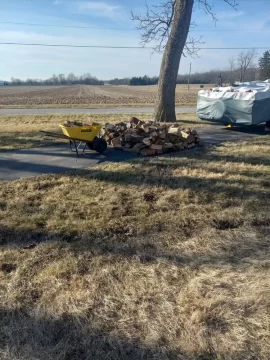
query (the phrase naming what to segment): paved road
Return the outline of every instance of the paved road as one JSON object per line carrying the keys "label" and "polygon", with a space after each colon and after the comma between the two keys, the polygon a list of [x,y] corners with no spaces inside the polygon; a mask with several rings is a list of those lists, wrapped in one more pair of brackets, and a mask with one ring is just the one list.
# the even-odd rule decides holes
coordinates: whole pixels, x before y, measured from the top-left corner
{"label": "paved road", "polygon": [[[78,158],[75,154],[69,152],[69,148],[67,144],[64,144],[33,149],[10,151],[4,151],[0,152],[0,181],[6,181],[35,176],[43,174],[56,173],[62,173],[78,169],[93,167],[99,164],[111,162],[118,162],[133,158],[136,155],[109,148],[103,156],[93,152]],[[214,125],[209,128],[199,129],[198,131],[205,145],[213,144],[213,145],[228,141],[236,141],[245,140],[256,136],[265,134],[263,125],[256,128],[256,132],[250,128],[235,130],[228,130],[219,125]]]}
{"label": "paved road", "polygon": [[[42,108],[36,109],[0,109],[0,115],[35,115],[58,114],[134,114],[147,113],[151,113],[155,110],[151,107],[125,108],[118,107],[120,108],[114,107],[116,108],[92,108],[88,109],[84,108],[48,108],[40,109]],[[177,113],[195,113],[197,108],[193,107],[177,107],[176,110]]]}
{"label": "paved road", "polygon": [[14,180],[22,178],[26,178],[43,174],[52,174],[63,173],[95,166],[99,164],[111,162],[118,162],[130,159],[136,157],[132,154],[127,152],[117,150],[110,148],[102,155],[92,151],[78,158],[76,154],[69,151],[69,146],[67,143],[52,146],[30,149],[0,152],[0,181],[5,181]]}

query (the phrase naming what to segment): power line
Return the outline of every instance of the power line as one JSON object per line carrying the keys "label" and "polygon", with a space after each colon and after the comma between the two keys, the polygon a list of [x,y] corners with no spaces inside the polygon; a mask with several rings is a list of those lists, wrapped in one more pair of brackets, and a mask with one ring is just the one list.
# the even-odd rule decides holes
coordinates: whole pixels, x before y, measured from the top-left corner
{"label": "power line", "polygon": [[270,28],[266,28],[262,29],[206,29],[202,30],[196,29],[190,30],[190,32],[195,32],[193,31],[200,32],[236,32],[240,33],[246,31],[270,31]]}
{"label": "power line", "polygon": [[268,47],[237,47],[211,47],[205,48],[207,47],[197,48],[199,50],[253,50],[251,49],[258,50],[263,50],[268,49],[269,51],[270,46]]}
{"label": "power line", "polygon": [[[5,45],[26,46],[31,46],[52,47],[58,47],[79,48],[89,48],[110,49],[147,49],[154,50],[154,48],[153,47],[133,46],[119,46],[97,45],[83,45],[61,44],[55,44],[33,43],[26,43],[6,42],[0,42],[0,45]],[[269,49],[270,47],[255,47],[249,46],[251,47],[199,47],[194,49],[199,50],[251,50],[249,49],[262,50]]]}
{"label": "power line", "polygon": [[[107,30],[128,31],[138,31],[137,29],[131,28],[125,28],[107,27],[103,27],[81,26],[68,25],[46,24],[29,23],[19,22],[0,22],[0,24],[20,25],[33,26],[55,27],[60,28],[69,28],[82,29],[103,30]],[[190,32],[234,32],[253,31],[270,31],[270,28],[265,28],[261,29],[255,28],[249,28],[245,29],[191,29]]]}
{"label": "power line", "polygon": [[79,45],[59,44],[53,44],[33,43],[24,43],[6,42],[0,42],[0,45],[9,45],[28,46],[34,46],[53,47],[61,47],[80,48],[92,48],[111,49],[153,49],[152,47],[132,46],[117,46],[89,45]]}

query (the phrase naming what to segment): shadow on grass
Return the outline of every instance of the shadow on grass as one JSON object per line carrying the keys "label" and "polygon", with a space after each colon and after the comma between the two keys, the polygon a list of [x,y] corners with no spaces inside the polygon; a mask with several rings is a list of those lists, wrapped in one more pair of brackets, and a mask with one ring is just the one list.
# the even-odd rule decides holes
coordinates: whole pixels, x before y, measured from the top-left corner
{"label": "shadow on grass", "polygon": [[[203,167],[206,162],[207,164],[207,171],[219,174],[223,172],[222,165],[227,165],[227,163],[242,164],[254,166],[254,170],[249,169],[247,170],[239,168],[239,170],[232,170],[227,166],[223,171],[227,174],[243,174],[252,177],[255,181],[254,173],[256,173],[256,177],[263,176],[256,167],[257,165],[270,166],[270,158],[268,159],[263,157],[255,156],[238,155],[228,154],[226,155],[209,153],[207,149],[200,148],[192,151],[189,151],[178,154],[170,154],[166,155],[166,159],[168,159],[168,163],[158,158],[153,158],[151,161],[147,162],[147,167],[164,169],[177,169],[181,168],[186,169],[187,167],[194,169],[199,169]],[[135,159],[131,161],[134,164],[138,164],[143,160],[139,159]],[[253,145],[263,146],[263,143],[251,141]],[[215,148],[218,149],[223,146],[222,145],[215,145]]]}
{"label": "shadow on grass", "polygon": [[82,319],[67,315],[58,319],[41,318],[32,316],[22,309],[12,310],[8,310],[0,309],[1,326],[0,331],[0,352],[6,355],[5,359],[9,360],[13,359],[44,360],[50,359],[69,360],[86,360],[95,359],[99,360],[118,359],[175,359],[177,354],[166,350],[144,347],[138,343],[121,339],[117,339],[110,335],[109,331],[98,330],[91,327],[91,315]]}
{"label": "shadow on grass", "polygon": [[[101,169],[85,171],[79,171],[77,175],[87,179],[88,178],[103,181],[110,184],[144,186],[162,187],[167,189],[176,190],[192,190],[198,193],[208,191],[212,194],[212,198],[220,194],[224,194],[228,197],[232,197],[241,195],[242,198],[252,196],[260,198],[267,195],[269,191],[269,184],[265,182],[260,183],[259,189],[254,190],[247,181],[247,179],[228,179],[225,177],[208,178],[204,177],[195,177],[191,175],[176,176],[172,177],[170,175],[170,166],[166,171],[166,166],[160,165],[160,167],[153,164],[153,167],[158,168],[159,175],[153,175],[149,172],[146,171],[139,173],[136,167],[133,172],[127,171],[116,172],[107,170],[105,171]],[[219,173],[213,163],[213,172]],[[257,181],[254,177],[253,185],[259,185]],[[212,171],[211,167],[208,167],[209,171]],[[178,167],[183,166],[179,163]],[[270,162],[266,161],[267,165]]]}
{"label": "shadow on grass", "polygon": [[[209,337],[209,344],[204,346],[205,352],[184,352],[176,345],[177,350],[171,350],[161,333],[159,339],[147,346],[143,344],[140,330],[136,338],[127,339],[122,335],[115,335],[118,331],[119,324],[116,320],[115,328],[110,321],[105,330],[91,325],[95,310],[92,306],[84,309],[83,315],[62,315],[56,319],[49,317],[45,317],[40,314],[35,315],[30,311],[42,295],[38,288],[29,289],[24,301],[24,307],[13,310],[0,309],[0,357],[6,360],[22,359],[33,360],[45,360],[50,359],[69,360],[112,359],[148,360],[191,359],[195,360],[242,359],[247,359],[252,349],[246,348],[246,353],[236,353],[225,354],[221,351],[216,353]],[[156,235],[151,243],[147,236],[140,242],[128,236],[124,238],[122,233],[117,233],[120,237],[113,240],[99,239],[93,234],[85,238],[85,243],[81,244],[77,233],[66,234],[62,233],[52,235],[45,232],[15,231],[18,242],[17,246],[24,251],[31,251],[38,243],[24,242],[26,238],[30,241],[43,241],[54,240],[58,242],[62,240],[61,248],[67,246],[74,255],[84,253],[86,257],[78,273],[82,276],[90,271],[92,262],[96,256],[99,262],[112,264],[117,263],[118,267],[130,261],[147,265],[153,264],[157,261],[186,268],[188,266],[196,270],[206,265],[212,268],[223,269],[227,266],[241,269],[255,261],[262,270],[264,259],[266,264],[270,248],[269,237],[263,238],[254,243],[246,237],[237,237],[228,245],[223,244],[218,255],[207,255],[199,252],[191,257],[190,255],[166,250],[159,242]],[[16,264],[2,264],[2,268],[9,276],[11,272],[16,271]],[[14,237],[14,230],[0,228],[9,236]],[[211,332],[211,324],[206,325]]]}
{"label": "shadow on grass", "polygon": [[[87,253],[93,257],[104,256],[113,256],[110,261],[117,262],[122,260],[137,261],[144,263],[153,263],[164,261],[182,267],[188,266],[198,268],[206,265],[215,268],[226,266],[240,266],[248,260],[248,264],[254,260],[264,260],[270,252],[270,244],[269,240],[270,230],[270,218],[266,213],[265,217],[255,216],[246,223],[243,219],[225,218],[219,218],[207,221],[203,225],[200,220],[179,221],[179,225],[175,225],[175,231],[170,233],[170,246],[163,237],[163,224],[159,222],[154,225],[150,231],[146,229],[139,235],[131,234],[132,224],[123,223],[116,226],[105,225],[101,230],[90,229],[84,231],[82,235],[78,229],[49,231],[42,227],[46,224],[40,223],[40,229],[19,229],[1,225],[0,234],[0,244],[3,248],[32,250],[42,243],[54,243],[69,248],[74,254]],[[209,253],[199,250],[192,255],[182,250],[178,250],[172,245],[183,242],[194,236],[198,236],[201,232],[214,230],[218,246],[214,251]],[[164,235],[168,237],[165,229]]]}
{"label": "shadow on grass", "polygon": [[[57,319],[35,316],[21,308],[13,310],[7,310],[2,308],[0,311],[0,347],[1,359],[10,360],[18,359],[37,360],[46,360],[50,359],[67,360],[88,360],[92,359],[99,360],[173,360],[177,359],[210,360],[226,359],[227,354],[221,353],[218,354],[211,349],[211,341],[209,341],[209,351],[201,352],[182,352],[181,349],[177,350],[170,350],[162,337],[151,346],[144,345],[137,339],[131,339],[120,338],[113,335],[114,328],[103,329],[99,329],[91,327],[91,311],[82,318],[68,315],[63,316]],[[241,359],[248,358],[248,348],[246,354],[236,353],[230,354],[230,358],[237,359]]]}
{"label": "shadow on grass", "polygon": [[63,141],[50,139],[43,136],[41,136],[39,132],[31,132],[27,133],[23,132],[18,132],[10,133],[10,131],[8,135],[0,133],[0,152],[5,151],[12,151],[7,147],[11,147],[15,150],[27,148],[35,148],[54,145],[63,144],[64,142]]}

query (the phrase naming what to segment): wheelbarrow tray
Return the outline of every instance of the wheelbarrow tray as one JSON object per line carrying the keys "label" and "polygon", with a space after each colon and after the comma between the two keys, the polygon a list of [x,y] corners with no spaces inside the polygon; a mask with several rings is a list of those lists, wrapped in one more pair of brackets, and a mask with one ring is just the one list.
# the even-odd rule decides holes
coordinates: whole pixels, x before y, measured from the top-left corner
{"label": "wheelbarrow tray", "polygon": [[70,127],[63,125],[59,125],[64,135],[71,139],[75,139],[79,141],[89,142],[93,142],[102,128],[102,126],[100,125],[83,126],[79,127]]}
{"label": "wheelbarrow tray", "polygon": [[41,130],[40,132],[45,134],[47,136],[68,140],[70,145],[70,149],[72,152],[76,152],[78,156],[82,155],[86,152],[87,148],[91,150],[94,150],[99,153],[103,153],[107,148],[107,144],[104,139],[98,138],[98,134],[102,128],[102,125],[96,125],[76,127],[70,127],[62,125],[59,125],[62,130],[62,134],[51,132]]}

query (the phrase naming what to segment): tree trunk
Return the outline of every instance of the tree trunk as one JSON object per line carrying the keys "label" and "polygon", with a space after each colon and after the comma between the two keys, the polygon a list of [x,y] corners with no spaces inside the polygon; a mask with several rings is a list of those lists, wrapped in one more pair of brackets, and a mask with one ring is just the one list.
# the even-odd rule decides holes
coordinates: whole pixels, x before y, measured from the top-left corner
{"label": "tree trunk", "polygon": [[178,72],[181,58],[188,34],[190,25],[194,0],[175,0],[175,4],[171,31],[163,56],[159,78],[158,91],[158,95],[155,108],[155,120],[163,122],[169,122],[176,121],[175,106],[175,94]]}

